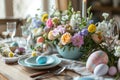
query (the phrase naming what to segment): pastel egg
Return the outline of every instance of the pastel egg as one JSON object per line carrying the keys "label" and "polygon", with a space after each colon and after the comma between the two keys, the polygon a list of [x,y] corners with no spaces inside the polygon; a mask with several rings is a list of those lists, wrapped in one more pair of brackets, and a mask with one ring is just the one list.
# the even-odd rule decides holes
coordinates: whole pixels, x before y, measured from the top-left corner
{"label": "pastel egg", "polygon": [[107,64],[108,62],[108,56],[104,51],[100,50],[98,51],[96,51],[91,54],[88,58],[86,65],[86,67],[89,71],[93,72],[96,66],[103,63],[103,64]]}
{"label": "pastel egg", "polygon": [[118,70],[120,73],[120,59],[119,57],[118,64]]}
{"label": "pastel egg", "polygon": [[100,64],[96,66],[94,70],[94,74],[98,76],[102,76],[106,74],[108,71],[109,67],[105,64]]}
{"label": "pastel egg", "polygon": [[19,46],[17,42],[14,42],[10,44],[12,45],[10,46],[14,47],[18,47]]}
{"label": "pastel egg", "polygon": [[111,77],[112,76],[116,75],[117,71],[117,68],[115,66],[111,66],[109,69],[108,73]]}
{"label": "pastel egg", "polygon": [[47,58],[43,56],[41,57],[40,55],[38,58],[37,56],[36,62],[39,64],[45,64],[47,62]]}

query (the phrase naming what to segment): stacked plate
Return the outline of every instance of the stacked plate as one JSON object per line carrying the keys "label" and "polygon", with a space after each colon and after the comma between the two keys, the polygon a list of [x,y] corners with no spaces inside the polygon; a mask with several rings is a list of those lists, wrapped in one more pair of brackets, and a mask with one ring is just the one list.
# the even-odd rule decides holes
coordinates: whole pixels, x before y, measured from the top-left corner
{"label": "stacked plate", "polygon": [[61,61],[58,57],[54,56],[36,56],[34,57],[22,57],[18,60],[18,64],[22,65],[22,66],[34,69],[46,69],[54,67],[58,65]]}

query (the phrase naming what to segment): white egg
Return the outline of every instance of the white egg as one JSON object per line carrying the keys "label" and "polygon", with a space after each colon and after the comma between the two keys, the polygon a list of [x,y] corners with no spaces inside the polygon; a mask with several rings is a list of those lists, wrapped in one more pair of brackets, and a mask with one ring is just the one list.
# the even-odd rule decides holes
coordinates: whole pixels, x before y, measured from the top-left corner
{"label": "white egg", "polygon": [[119,57],[118,64],[118,70],[120,73],[120,59]]}
{"label": "white egg", "polygon": [[105,75],[108,71],[109,67],[105,64],[100,64],[96,66],[94,70],[94,74],[97,76],[101,76]]}
{"label": "white egg", "polygon": [[86,68],[90,71],[93,72],[96,66],[100,64],[107,64],[109,60],[108,61],[108,56],[106,52],[99,50],[94,52],[88,57],[88,59],[86,64]]}

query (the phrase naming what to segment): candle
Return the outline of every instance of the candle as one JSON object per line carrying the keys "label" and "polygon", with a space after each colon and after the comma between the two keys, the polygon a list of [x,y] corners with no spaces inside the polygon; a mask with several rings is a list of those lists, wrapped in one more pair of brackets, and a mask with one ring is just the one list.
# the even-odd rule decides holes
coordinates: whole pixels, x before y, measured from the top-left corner
{"label": "candle", "polygon": [[82,18],[86,18],[87,16],[87,2],[88,1],[84,0],[82,2]]}

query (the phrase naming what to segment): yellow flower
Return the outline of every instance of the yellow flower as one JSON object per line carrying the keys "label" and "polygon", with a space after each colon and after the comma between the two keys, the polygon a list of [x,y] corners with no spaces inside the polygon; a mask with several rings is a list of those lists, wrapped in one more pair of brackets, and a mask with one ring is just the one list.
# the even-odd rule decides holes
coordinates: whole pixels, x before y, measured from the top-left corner
{"label": "yellow flower", "polygon": [[91,33],[96,31],[96,26],[94,24],[90,24],[88,28],[88,32],[92,32]]}
{"label": "yellow flower", "polygon": [[44,15],[43,13],[41,20],[42,22],[46,22],[48,18],[48,14],[46,12]]}
{"label": "yellow flower", "polygon": [[12,52],[11,52],[7,55],[10,57],[14,57],[14,53]]}
{"label": "yellow flower", "polygon": [[61,39],[61,43],[64,45],[65,45],[71,42],[71,37],[72,37],[70,33],[66,32],[66,33],[62,35]]}
{"label": "yellow flower", "polygon": [[52,18],[53,25],[54,24],[58,24],[59,23],[59,19],[56,17],[54,18]]}
{"label": "yellow flower", "polygon": [[48,34],[48,39],[50,40],[54,40],[55,38],[53,35],[53,31],[50,31]]}

